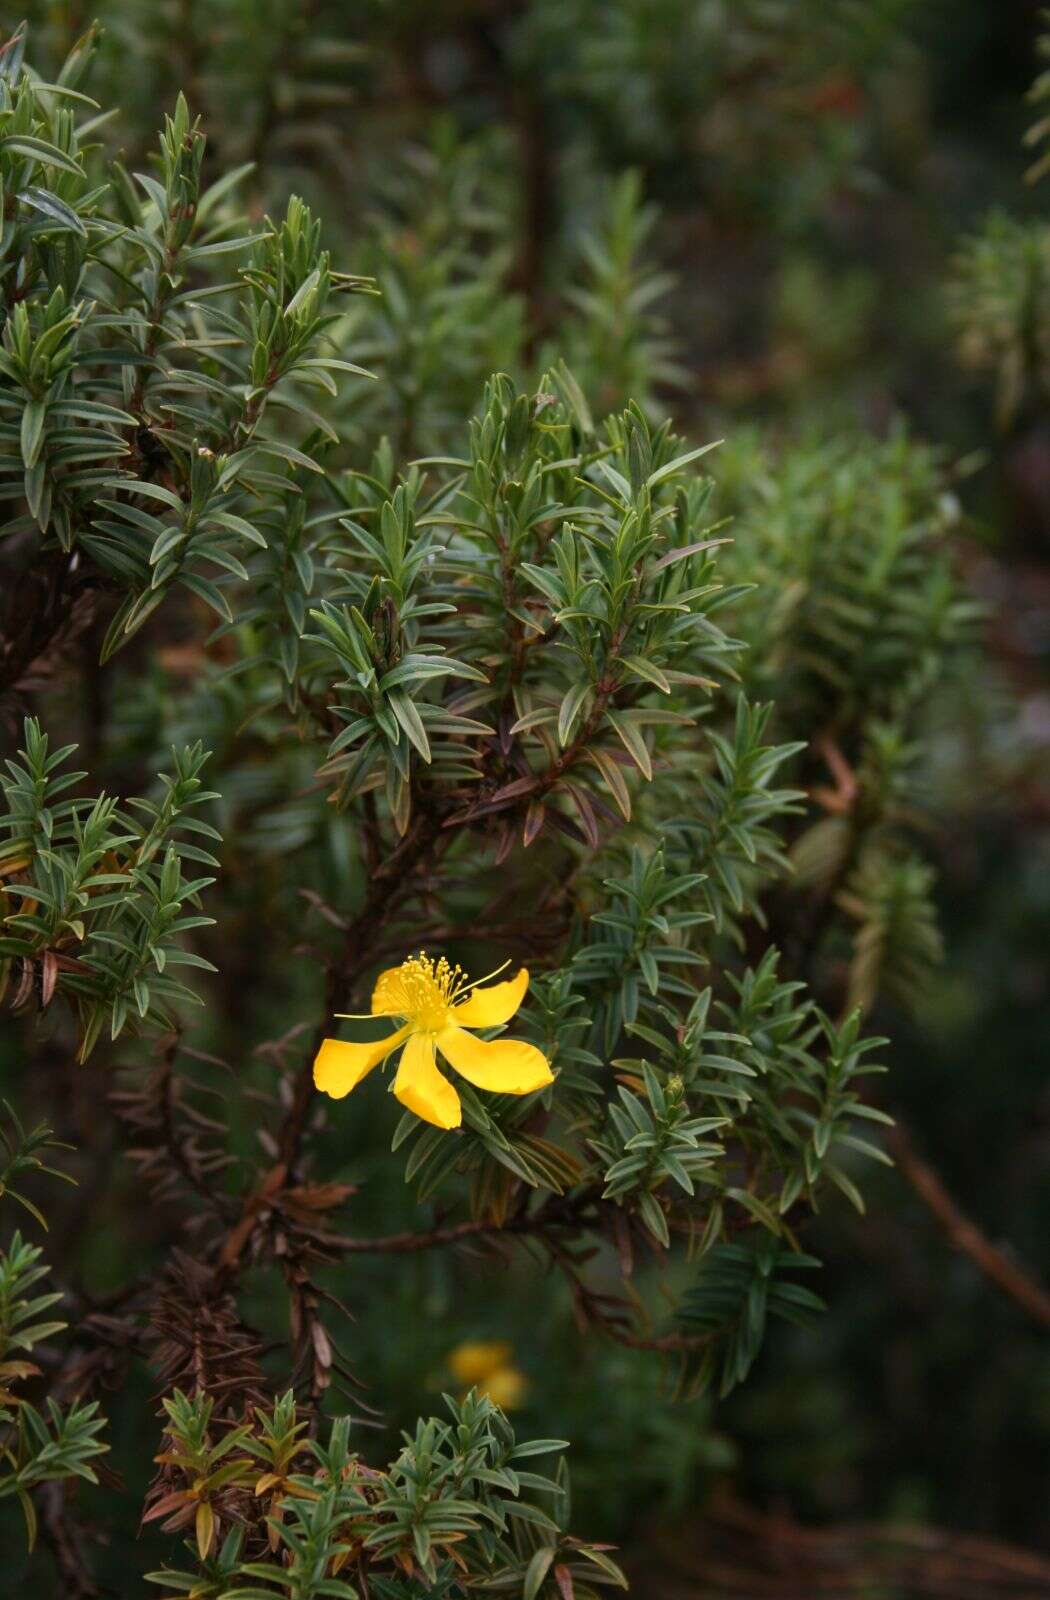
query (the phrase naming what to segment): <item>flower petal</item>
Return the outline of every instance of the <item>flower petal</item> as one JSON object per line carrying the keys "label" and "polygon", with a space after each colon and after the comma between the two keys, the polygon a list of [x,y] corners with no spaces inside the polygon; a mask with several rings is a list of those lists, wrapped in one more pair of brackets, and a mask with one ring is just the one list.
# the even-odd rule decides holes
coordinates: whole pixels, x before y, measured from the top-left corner
{"label": "flower petal", "polygon": [[342,1098],[355,1088],[368,1073],[391,1053],[408,1036],[407,1026],[384,1038],[364,1043],[325,1039],[314,1061],[313,1077],[316,1088],[334,1098]]}
{"label": "flower petal", "polygon": [[460,1382],[470,1385],[482,1382],[496,1371],[511,1364],[513,1353],[510,1343],[503,1341],[465,1341],[452,1350],[447,1359],[450,1370]]}
{"label": "flower petal", "polygon": [[438,1047],[455,1070],[476,1086],[493,1093],[526,1094],[551,1083],[553,1077],[548,1060],[537,1047],[524,1041],[503,1039],[487,1042],[476,1038],[459,1027],[448,1026],[437,1037]]}
{"label": "flower petal", "polygon": [[528,1381],[523,1373],[511,1364],[499,1368],[477,1384],[478,1392],[502,1410],[507,1411],[520,1408],[524,1401],[528,1386]]}
{"label": "flower petal", "polygon": [[462,1119],[461,1103],[455,1088],[436,1066],[433,1038],[426,1034],[415,1031],[409,1038],[393,1086],[394,1095],[404,1106],[422,1119],[440,1128],[447,1129],[458,1127]]}
{"label": "flower petal", "polygon": [[520,1007],[529,983],[528,969],[522,968],[514,979],[481,988],[476,988],[461,1002],[453,1008],[452,1015],[455,1023],[467,1028],[485,1028],[498,1026],[510,1020]]}
{"label": "flower petal", "polygon": [[405,1011],[405,999],[402,982],[402,967],[394,967],[380,973],[374,986],[371,1003],[372,1015],[402,1015]]}

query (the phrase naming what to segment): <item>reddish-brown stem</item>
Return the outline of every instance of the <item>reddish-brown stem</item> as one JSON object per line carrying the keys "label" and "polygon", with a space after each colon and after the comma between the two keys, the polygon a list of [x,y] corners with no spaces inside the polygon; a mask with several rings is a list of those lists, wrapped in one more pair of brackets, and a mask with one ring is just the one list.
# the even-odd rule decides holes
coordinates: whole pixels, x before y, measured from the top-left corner
{"label": "reddish-brown stem", "polygon": [[895,1127],[887,1130],[887,1142],[899,1170],[914,1192],[934,1217],[954,1247],[969,1258],[983,1275],[1044,1328],[1050,1328],[1050,1294],[1021,1267],[993,1244],[982,1231],[959,1207],[947,1190],[936,1172],[917,1152],[907,1131],[898,1121]]}

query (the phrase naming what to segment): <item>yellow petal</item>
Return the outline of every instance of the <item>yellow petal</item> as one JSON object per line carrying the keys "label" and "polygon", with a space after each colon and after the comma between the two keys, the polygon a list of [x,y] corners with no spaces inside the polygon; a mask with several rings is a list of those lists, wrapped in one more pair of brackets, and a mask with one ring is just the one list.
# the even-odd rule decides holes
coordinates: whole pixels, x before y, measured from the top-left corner
{"label": "yellow petal", "polygon": [[404,1011],[404,997],[401,979],[402,974],[400,966],[382,971],[379,975],[373,989],[371,1009],[373,1015],[401,1015]]}
{"label": "yellow petal", "polygon": [[475,1086],[495,1093],[526,1094],[554,1081],[548,1061],[537,1047],[524,1041],[501,1039],[486,1043],[458,1027],[448,1026],[437,1036],[437,1044],[443,1055],[456,1070]]}
{"label": "yellow petal", "polygon": [[313,1075],[316,1088],[334,1098],[342,1098],[356,1087],[367,1074],[390,1054],[408,1036],[407,1026],[380,1040],[363,1043],[325,1039],[315,1059]]}
{"label": "yellow petal", "polygon": [[452,1016],[455,1023],[467,1028],[485,1028],[498,1026],[510,1020],[520,1007],[529,983],[528,969],[522,968],[514,979],[474,990],[461,1002],[453,1008]]}
{"label": "yellow petal", "polygon": [[467,1385],[481,1382],[494,1372],[510,1364],[513,1353],[511,1345],[504,1341],[465,1341],[456,1347],[448,1356],[448,1366],[456,1378]]}
{"label": "yellow petal", "polygon": [[427,1122],[444,1129],[459,1127],[462,1119],[460,1099],[455,1089],[436,1066],[433,1038],[419,1031],[410,1036],[400,1063],[393,1090],[396,1097],[405,1107]]}
{"label": "yellow petal", "polygon": [[519,1409],[524,1401],[528,1385],[524,1374],[512,1365],[499,1368],[476,1385],[480,1394],[505,1411]]}

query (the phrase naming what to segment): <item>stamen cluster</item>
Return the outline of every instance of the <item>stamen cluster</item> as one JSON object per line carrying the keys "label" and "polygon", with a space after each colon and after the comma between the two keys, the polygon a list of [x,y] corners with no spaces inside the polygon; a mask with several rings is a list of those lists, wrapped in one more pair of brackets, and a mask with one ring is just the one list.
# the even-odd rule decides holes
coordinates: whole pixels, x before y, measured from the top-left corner
{"label": "stamen cluster", "polygon": [[453,966],[442,956],[436,963],[422,951],[418,955],[410,957],[397,969],[382,975],[376,987],[375,1002],[381,1009],[404,1017],[425,1032],[436,1032],[446,1025],[449,1010],[458,996],[468,986],[464,971],[459,965]]}

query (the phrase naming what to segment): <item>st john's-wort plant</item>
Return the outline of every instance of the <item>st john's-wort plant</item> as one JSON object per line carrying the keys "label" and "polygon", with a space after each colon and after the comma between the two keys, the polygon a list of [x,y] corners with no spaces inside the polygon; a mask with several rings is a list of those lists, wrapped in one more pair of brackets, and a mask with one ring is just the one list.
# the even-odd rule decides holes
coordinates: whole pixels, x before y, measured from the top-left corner
{"label": "st john's-wort plant", "polygon": [[[75,1358],[50,1360],[47,1375],[76,1400],[43,1414],[0,1390],[0,1461],[33,1524],[33,1488],[45,1478],[93,1475],[101,1381],[145,1363],[161,1404],[152,1485],[123,1484],[169,1545],[151,1584],[201,1600],[518,1593],[561,1600],[625,1582],[606,1547],[573,1534],[562,1439],[519,1440],[500,1406],[473,1389],[409,1432],[393,1460],[375,1465],[363,1426],[390,1398],[362,1388],[352,1320],[359,1261],[482,1252],[487,1267],[541,1265],[586,1336],[653,1353],[684,1393],[743,1381],[770,1327],[819,1312],[802,1234],[822,1205],[856,1206],[885,1121],[862,1015],[880,984],[913,992],[937,952],[928,887],[906,805],[910,718],[964,636],[968,617],[938,546],[939,466],[900,441],[872,468],[834,451],[772,462],[679,437],[653,400],[674,369],[653,304],[667,285],[637,261],[652,221],[633,177],[615,190],[607,240],[588,236],[589,285],[565,298],[579,320],[541,374],[475,374],[497,333],[518,360],[517,310],[497,317],[499,271],[472,296],[461,283],[470,262],[439,229],[431,258],[390,226],[370,251],[376,281],[334,266],[320,219],[295,196],[275,216],[241,215],[246,166],[215,174],[200,121],[180,95],[142,171],[109,151],[107,117],[89,97],[92,31],[50,84],[30,69],[19,29],[0,48],[0,489],[9,513],[0,534],[0,710],[12,732],[0,816],[0,986],[56,1100],[75,1071],[94,1071],[159,1219],[156,1253],[103,1304],[80,1300]],[[38,1251],[16,1236],[0,1261],[0,1343],[50,1341],[54,1325],[29,1325]],[[861,926],[838,1006],[813,998],[810,957]],[[397,1189],[398,1229],[358,1232],[352,1201],[366,1174]],[[776,487],[794,472],[826,514],[804,550]],[[813,819],[815,759],[842,779],[825,819]],[[603,367],[611,313],[624,338]],[[480,302],[492,342],[467,324]]]}

